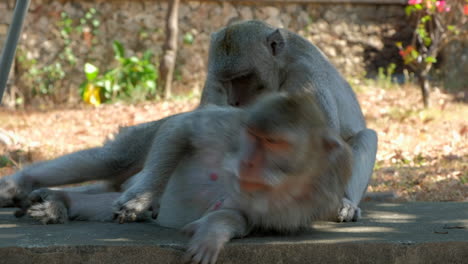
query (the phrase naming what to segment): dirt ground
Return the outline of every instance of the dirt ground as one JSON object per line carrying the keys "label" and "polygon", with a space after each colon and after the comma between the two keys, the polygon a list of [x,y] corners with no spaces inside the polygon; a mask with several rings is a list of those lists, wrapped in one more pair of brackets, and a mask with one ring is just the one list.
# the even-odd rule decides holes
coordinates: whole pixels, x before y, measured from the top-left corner
{"label": "dirt ground", "polygon": [[[368,85],[357,92],[369,127],[378,131],[379,141],[379,149],[374,174],[368,191],[394,193],[397,201],[468,201],[468,103],[455,101],[452,95],[434,91],[431,96],[432,108],[425,110],[421,109],[420,92],[413,86],[386,89],[380,89]],[[199,101],[195,98],[133,105],[119,104],[103,105],[99,107],[83,106],[76,108],[59,108],[48,110],[40,110],[34,109],[13,111],[0,108],[0,142],[7,142],[8,146],[0,146],[0,177],[10,174],[27,163],[56,157],[76,150],[99,145],[107,138],[111,138],[120,126],[127,126],[157,119],[176,113],[193,109]]]}

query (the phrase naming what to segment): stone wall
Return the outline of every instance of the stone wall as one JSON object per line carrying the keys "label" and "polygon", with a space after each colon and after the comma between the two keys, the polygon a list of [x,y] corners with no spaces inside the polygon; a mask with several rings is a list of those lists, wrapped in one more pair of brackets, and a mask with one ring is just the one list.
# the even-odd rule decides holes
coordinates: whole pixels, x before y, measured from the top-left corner
{"label": "stone wall", "polygon": [[[190,89],[201,90],[204,78],[210,34],[223,26],[232,19],[259,19],[280,27],[284,27],[297,32],[310,40],[323,50],[346,76],[360,77],[375,74],[379,67],[385,67],[390,63],[396,63],[401,71],[401,62],[394,42],[409,40],[411,32],[403,5],[395,4],[351,4],[299,3],[295,4],[263,3],[238,3],[234,1],[182,1],[179,12],[179,47],[176,74],[176,86],[186,90]],[[113,63],[112,40],[119,40],[124,44],[129,54],[139,54],[148,49],[159,55],[162,49],[167,1],[135,0],[108,1],[102,0],[34,0],[31,5],[20,43],[15,70],[17,80],[29,68],[28,63],[33,62],[38,66],[50,65],[61,59],[67,78],[61,85],[61,93],[68,93],[70,100],[74,101],[77,88],[84,79],[82,68],[84,62],[92,62],[104,68]],[[60,24],[63,11],[73,20],[72,31],[69,35],[72,41],[69,46],[77,59],[76,64],[69,65],[63,57],[65,45],[60,31],[64,28]],[[3,0],[0,4],[0,43],[6,30],[5,26],[10,20],[14,0]],[[91,20],[85,21],[82,32],[75,31],[84,15],[91,8],[98,10]],[[92,25],[92,19],[100,22],[97,27]]]}

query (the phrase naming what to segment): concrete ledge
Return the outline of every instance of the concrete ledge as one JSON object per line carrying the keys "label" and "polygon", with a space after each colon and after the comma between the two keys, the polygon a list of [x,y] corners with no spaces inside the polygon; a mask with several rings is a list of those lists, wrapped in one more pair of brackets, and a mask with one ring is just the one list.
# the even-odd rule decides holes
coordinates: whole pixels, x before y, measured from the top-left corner
{"label": "concrete ledge", "polygon": [[[313,228],[297,235],[285,236],[254,236],[235,240],[228,244],[220,256],[219,263],[368,263],[468,263],[468,203],[404,203],[400,204],[380,203],[363,203],[364,216],[361,222],[340,224],[328,222],[314,224]],[[28,218],[14,219],[11,209],[0,209],[0,263],[33,263],[37,264],[74,263],[180,263],[180,258],[183,252],[187,239],[174,230],[159,227],[153,223],[135,223],[119,225],[114,223],[74,222],[64,225],[42,225]]]}

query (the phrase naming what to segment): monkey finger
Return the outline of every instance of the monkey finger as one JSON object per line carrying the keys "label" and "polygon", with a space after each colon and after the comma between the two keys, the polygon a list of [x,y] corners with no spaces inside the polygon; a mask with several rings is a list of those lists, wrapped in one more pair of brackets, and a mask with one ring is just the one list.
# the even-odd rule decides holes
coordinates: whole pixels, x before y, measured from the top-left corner
{"label": "monkey finger", "polygon": [[119,217],[119,213],[115,213],[117,212],[113,213],[113,217],[112,220],[114,221]]}
{"label": "monkey finger", "polygon": [[192,262],[192,258],[195,253],[195,252],[191,251],[193,250],[188,249],[186,253],[183,255],[182,259],[182,263],[186,263],[184,264],[190,263]]}
{"label": "monkey finger", "polygon": [[206,247],[202,245],[203,246],[199,246],[196,250],[196,254],[193,256],[192,257],[192,263],[202,263],[203,260],[206,255]]}
{"label": "monkey finger", "polygon": [[152,217],[153,219],[157,219],[158,215],[158,212],[157,211],[153,211],[152,213]]}
{"label": "monkey finger", "polygon": [[220,252],[220,250],[216,250],[212,255],[209,263],[211,264],[215,264],[218,258],[218,256]]}
{"label": "monkey finger", "polygon": [[131,222],[135,222],[137,219],[137,214],[133,213],[130,213],[129,218],[130,216],[130,220]]}
{"label": "monkey finger", "polygon": [[121,214],[120,216],[119,214],[118,220],[119,224],[121,224],[125,223],[125,216]]}

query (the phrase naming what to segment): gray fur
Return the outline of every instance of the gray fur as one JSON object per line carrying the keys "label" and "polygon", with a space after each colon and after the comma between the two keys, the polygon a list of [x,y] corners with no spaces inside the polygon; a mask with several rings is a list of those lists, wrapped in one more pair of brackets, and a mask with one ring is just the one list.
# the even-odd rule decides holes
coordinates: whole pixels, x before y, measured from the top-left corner
{"label": "gray fur", "polygon": [[[346,184],[351,174],[351,151],[347,144],[332,130],[321,121],[311,127],[311,122],[305,122],[296,116],[308,117],[312,116],[321,117],[313,113],[290,111],[279,119],[279,114],[284,109],[271,109],[270,104],[272,100],[283,101],[295,96],[278,94],[256,103],[256,107],[247,110],[211,106],[180,115],[167,121],[160,129],[151,149],[151,162],[147,163],[132,186],[116,201],[115,208],[120,222],[133,221],[136,216],[149,208],[153,198],[160,206],[156,222],[162,226],[181,229],[192,236],[186,258],[196,263],[214,263],[223,245],[232,238],[246,235],[253,229],[271,229],[283,232],[293,232],[309,226],[312,221],[329,219],[338,212],[344,193]],[[273,189],[263,192],[247,192],[239,187],[239,170],[246,148],[250,148],[250,142],[244,137],[246,120],[264,120],[272,131],[284,131],[284,125],[291,134],[296,134],[295,141],[291,141],[292,151],[286,153],[289,162],[300,167],[294,168],[288,174],[267,161],[260,176]],[[304,94],[296,97],[303,104],[313,104],[312,96]],[[326,150],[323,146],[324,141],[334,144],[331,150]],[[295,162],[307,156],[307,164]],[[304,107],[299,109],[316,111],[316,107]],[[167,146],[157,138],[163,134]],[[289,120],[297,120],[294,124],[282,124]],[[266,117],[248,118],[252,115],[263,115]],[[280,155],[264,151],[266,156]],[[204,121],[208,118],[216,121],[210,123]]]}
{"label": "gray fur", "polygon": [[[253,20],[237,23],[233,23],[213,34],[210,46],[207,79],[202,93],[201,106],[211,104],[241,106],[250,104],[266,94],[281,92],[297,93],[310,92],[315,96],[317,104],[323,113],[329,127],[335,130],[352,148],[355,159],[353,166],[353,175],[345,193],[347,199],[342,201],[344,210],[340,210],[337,221],[357,220],[359,215],[354,216],[355,212],[360,212],[358,205],[366,190],[373,170],[377,148],[377,136],[374,130],[367,129],[361,109],[355,95],[350,86],[337,70],[317,47],[302,37],[285,29],[279,29],[260,21]],[[279,50],[273,50],[272,40],[276,41],[274,48]]]}

